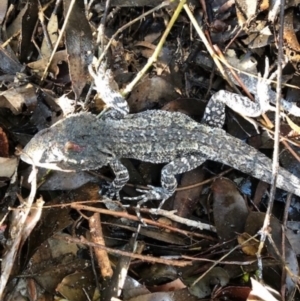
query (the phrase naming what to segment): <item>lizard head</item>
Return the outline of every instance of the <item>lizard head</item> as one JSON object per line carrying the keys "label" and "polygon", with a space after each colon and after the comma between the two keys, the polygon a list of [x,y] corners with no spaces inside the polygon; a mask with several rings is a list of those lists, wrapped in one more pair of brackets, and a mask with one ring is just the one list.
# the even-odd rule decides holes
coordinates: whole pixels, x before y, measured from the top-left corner
{"label": "lizard head", "polygon": [[110,152],[106,150],[99,140],[99,124],[95,115],[86,113],[72,115],[58,122],[49,128],[38,132],[25,147],[21,155],[22,160],[29,164],[33,164],[39,167],[56,170],[67,171],[85,170],[98,168],[108,164],[111,159]]}
{"label": "lizard head", "polygon": [[53,136],[51,131],[56,127],[51,128],[42,130],[33,137],[30,142],[26,145],[21,154],[21,159],[25,162],[36,166],[55,170],[74,171],[75,169],[68,166],[63,161],[67,161],[63,150]]}

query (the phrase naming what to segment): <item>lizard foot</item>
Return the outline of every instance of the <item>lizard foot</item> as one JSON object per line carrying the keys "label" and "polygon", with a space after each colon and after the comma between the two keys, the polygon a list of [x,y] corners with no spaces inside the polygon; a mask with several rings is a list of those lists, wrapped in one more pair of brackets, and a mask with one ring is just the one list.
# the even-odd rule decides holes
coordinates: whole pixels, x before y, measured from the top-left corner
{"label": "lizard foot", "polygon": [[146,224],[143,220],[140,213],[140,206],[150,200],[161,200],[161,201],[158,208],[156,209],[161,209],[161,208],[166,200],[171,196],[172,196],[173,192],[167,190],[167,189],[160,187],[155,187],[150,185],[146,186],[150,188],[149,190],[139,189],[137,189],[137,191],[142,193],[143,194],[136,197],[124,197],[124,199],[131,201],[138,201],[136,208],[136,212],[137,216],[142,223],[146,226]]}
{"label": "lizard foot", "polygon": [[159,206],[159,210],[161,208],[163,204],[173,193],[164,188],[160,187],[155,187],[150,185],[146,186],[150,188],[149,190],[142,189],[138,189],[135,191],[143,193],[141,195],[134,197],[124,197],[124,199],[131,201],[139,201],[138,204],[140,206],[144,203],[145,203],[149,200],[161,200],[161,202]]}

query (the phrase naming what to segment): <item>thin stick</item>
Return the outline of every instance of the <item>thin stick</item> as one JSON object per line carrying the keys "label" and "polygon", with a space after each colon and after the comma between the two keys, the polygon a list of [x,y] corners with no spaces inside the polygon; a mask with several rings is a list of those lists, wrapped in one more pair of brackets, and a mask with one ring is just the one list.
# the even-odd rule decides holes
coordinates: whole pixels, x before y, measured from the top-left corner
{"label": "thin stick", "polygon": [[[169,5],[169,1],[164,1],[159,5],[152,9],[144,13],[138,17],[127,23],[116,31],[111,38],[99,57],[95,66],[95,68],[97,71],[103,59],[107,53],[112,43],[118,35],[120,33],[133,24],[141,19],[157,10]],[[94,84],[92,82],[84,102],[84,108],[86,108],[88,104],[90,95],[92,92]]]}
{"label": "thin stick", "polygon": [[282,45],[283,41],[284,15],[284,0],[281,0],[280,19],[279,35],[278,52],[278,70],[277,74],[276,101],[275,129],[274,144],[273,160],[272,169],[272,174],[270,194],[269,202],[263,226],[260,232],[261,236],[260,242],[257,254],[259,270],[259,276],[261,280],[263,276],[262,273],[262,263],[261,254],[264,246],[265,240],[269,232],[268,228],[274,203],[275,194],[276,188],[276,183],[278,174],[279,164],[278,162],[279,158],[279,148],[280,126],[280,107],[281,95],[282,73],[283,49]]}
{"label": "thin stick", "polygon": [[41,81],[43,81],[47,74],[47,72],[49,68],[55,54],[62,38],[65,31],[66,26],[68,22],[69,17],[71,13],[76,0],[71,0],[70,7],[69,5],[68,11],[65,18],[64,23],[61,29],[59,36],[55,45],[52,52],[46,67],[42,76]]}
{"label": "thin stick", "polygon": [[[107,253],[105,249],[94,248],[96,249],[94,249],[96,260],[97,260],[101,275],[104,279],[108,278],[112,278],[113,272],[109,258]],[[105,245],[105,241],[104,241],[102,228],[101,224],[100,213],[94,213],[89,219],[89,224],[91,239],[93,243],[96,243],[101,245]]]}
{"label": "thin stick", "polygon": [[159,263],[173,266],[184,267],[190,265],[192,265],[192,261],[182,260],[171,260],[160,258],[154,257],[147,255],[142,255],[115,249],[107,247],[103,245],[98,244],[87,241],[84,237],[81,237],[81,239],[65,237],[61,235],[55,235],[53,238],[67,241],[68,243],[85,244],[85,245],[106,250],[108,253],[121,256],[126,256],[132,258],[139,259],[146,262]]}
{"label": "thin stick", "polygon": [[120,33],[124,30],[129,27],[133,24],[141,19],[157,10],[169,5],[169,1],[164,1],[159,5],[148,11],[144,13],[138,17],[129,22],[117,30],[113,35],[106,46],[104,50],[101,54],[98,60],[96,66],[96,68],[97,70],[112,43],[115,39],[119,33]]}
{"label": "thin stick", "polygon": [[242,246],[247,244],[250,241],[258,236],[258,234],[254,235],[256,236],[252,236],[241,244],[242,245],[237,245],[229,251],[227,253],[214,263],[199,277],[193,282],[191,286],[193,286],[195,285],[202,279],[217,265],[221,263],[222,263],[223,260],[236,250]]}
{"label": "thin stick", "polygon": [[220,60],[211,46],[205,36],[205,35],[199,25],[194,16],[190,10],[187,4],[186,3],[183,7],[185,10],[189,18],[198,34],[215,63],[219,70],[222,75],[230,85],[233,89],[236,89],[235,85],[233,83],[226,73],[221,63],[220,64]]}
{"label": "thin stick", "polygon": [[101,54],[104,50],[104,40],[105,28],[106,20],[109,8],[110,8],[110,0],[106,0],[105,7],[105,9],[101,20],[100,25],[98,29],[97,44],[101,43],[100,44],[100,52]]}
{"label": "thin stick", "polygon": [[146,64],[141,71],[139,71],[133,81],[127,85],[122,94],[125,97],[131,92],[133,88],[136,84],[144,75],[147,71],[157,59],[157,58],[170,31],[177,19],[182,9],[185,4],[186,0],[181,0],[178,5],[169,23],[168,24],[166,29],[158,44],[155,49],[155,50],[152,55],[148,60]]}

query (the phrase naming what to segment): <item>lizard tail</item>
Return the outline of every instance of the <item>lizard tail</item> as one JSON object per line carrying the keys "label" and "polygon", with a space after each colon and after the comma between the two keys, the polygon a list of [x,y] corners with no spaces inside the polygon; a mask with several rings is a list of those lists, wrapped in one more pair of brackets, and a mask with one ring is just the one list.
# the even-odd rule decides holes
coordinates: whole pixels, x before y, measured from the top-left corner
{"label": "lizard tail", "polygon": [[[221,146],[223,150],[218,153],[218,156],[223,158],[213,159],[214,160],[219,161],[245,173],[250,175],[258,179],[266,182],[270,184],[272,179],[272,160],[257,150],[238,139],[234,139],[234,144],[230,138],[231,143],[227,143]],[[276,185],[277,187],[294,194],[300,197],[300,179],[289,172],[283,168],[278,168],[278,173]],[[223,151],[225,147],[228,151]]]}

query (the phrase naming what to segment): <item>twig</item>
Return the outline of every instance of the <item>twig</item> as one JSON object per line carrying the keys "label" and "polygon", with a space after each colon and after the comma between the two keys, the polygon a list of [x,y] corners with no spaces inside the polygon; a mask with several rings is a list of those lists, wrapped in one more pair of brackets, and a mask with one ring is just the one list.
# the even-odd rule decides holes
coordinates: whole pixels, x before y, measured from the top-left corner
{"label": "twig", "polygon": [[146,212],[155,215],[159,215],[167,217],[167,218],[176,222],[179,223],[195,228],[202,230],[207,230],[211,231],[216,232],[216,228],[213,226],[209,224],[204,223],[197,221],[192,220],[175,215],[176,210],[167,210],[159,209],[151,208],[153,209],[144,208],[140,208],[141,213],[142,212]]}
{"label": "twig", "polygon": [[108,12],[108,11],[110,7],[110,0],[106,0],[105,5],[105,9],[102,17],[101,20],[98,30],[97,43],[98,45],[100,42],[100,49],[99,53],[103,53],[104,49],[104,41],[105,25]]}
{"label": "twig", "polygon": [[299,284],[300,278],[299,276],[294,274],[287,265],[286,262],[284,262],[283,258],[276,245],[276,244],[273,239],[270,233],[267,233],[268,240],[270,244],[275,252],[278,259],[283,267],[286,271],[288,275],[292,278],[294,282]]}
{"label": "twig", "polygon": [[[287,141],[282,139],[281,140],[281,141],[285,147],[294,157],[298,162],[300,162],[300,158],[298,154],[294,151],[295,150],[291,148],[287,142],[288,140]],[[299,147],[299,145],[297,144],[295,145]]]}
{"label": "twig", "polygon": [[[103,294],[103,300],[115,300],[115,298],[120,296],[124,288],[127,277],[131,262],[132,262],[132,258],[127,256],[118,256],[118,261],[116,265],[114,270],[114,274],[112,278],[108,289]],[[133,254],[140,254],[138,248],[137,238],[139,237],[141,227],[140,223],[133,235],[122,249],[127,252],[131,252]]]}
{"label": "twig", "polygon": [[104,50],[99,57],[96,65],[96,69],[98,69],[109,48],[119,33],[120,33],[124,30],[129,27],[133,24],[141,19],[157,10],[169,5],[169,1],[165,1],[161,3],[161,4],[146,12],[141,15],[133,20],[129,22],[117,30],[113,35],[106,46]]}
{"label": "twig", "polygon": [[[100,213],[95,213],[87,220],[89,221],[89,225],[91,237],[92,242],[97,244],[104,245],[105,245],[105,242],[103,238],[103,234],[102,230],[100,217]],[[98,266],[100,267],[101,276],[105,279],[106,278],[111,278],[113,274],[113,272],[108,255],[105,249],[103,249],[95,248],[94,250],[97,262],[98,262]]]}
{"label": "twig", "polygon": [[[255,264],[257,261],[257,259],[253,259],[245,260],[246,259],[239,261],[240,260],[236,260],[222,261],[222,265],[232,265],[245,266]],[[208,262],[213,263],[217,262],[219,265],[219,261],[207,258],[200,257],[195,257],[184,255],[182,255],[182,258],[192,260],[196,262]],[[278,265],[278,261],[270,258],[268,266],[271,266]]]}
{"label": "twig", "polygon": [[24,205],[20,211],[18,211],[18,217],[14,219],[14,222],[17,223],[13,232],[13,236],[11,239],[9,247],[7,251],[2,258],[2,264],[0,282],[0,300],[3,300],[3,294],[5,289],[14,265],[18,251],[22,242],[23,234],[23,230],[25,226],[26,220],[29,214],[36,195],[36,178],[37,170],[33,164],[32,170],[31,177],[30,175],[31,181],[31,190],[29,196]]}
{"label": "twig", "polygon": [[65,240],[69,243],[83,244],[97,248],[104,249],[109,253],[112,254],[130,257],[133,258],[139,259],[146,262],[159,263],[174,266],[184,267],[190,265],[192,265],[192,261],[169,260],[167,259],[158,258],[147,255],[146,256],[132,253],[115,249],[109,248],[103,245],[98,244],[87,241],[85,238],[81,237],[81,239],[67,237],[65,236],[55,235],[54,238],[56,239],[60,239]]}
{"label": "twig", "polygon": [[[169,1],[164,1],[159,5],[148,11],[144,13],[138,17],[127,23],[116,31],[112,36],[104,49],[98,59],[95,67],[96,71],[98,69],[102,61],[111,45],[119,33],[123,32],[126,28],[130,27],[131,25],[157,10],[169,5]],[[92,92],[94,84],[92,82],[84,102],[84,107],[85,109],[89,101],[89,98]]]}
{"label": "twig", "polygon": [[[288,212],[291,204],[292,194],[290,193],[288,193],[286,201],[285,206],[282,224],[282,244],[281,248],[282,252],[282,258],[283,262],[286,262],[286,235],[288,216]],[[285,269],[282,269],[281,282],[281,294],[284,299],[285,297],[286,281],[287,273]]]}
{"label": "twig", "polygon": [[190,10],[187,4],[184,4],[183,8],[184,8],[186,12],[198,34],[205,46],[215,63],[222,75],[227,81],[233,89],[236,89],[235,85],[233,83],[226,73],[221,63],[220,64],[220,60],[211,46],[207,40],[204,33],[203,32],[194,16]]}
{"label": "twig", "polygon": [[[44,38],[50,51],[53,51],[53,48],[51,39],[50,39],[47,27],[45,24],[45,20],[44,13],[45,9],[49,6],[47,4],[46,8],[43,8],[39,0],[38,2],[38,10],[39,8],[38,16],[43,30],[44,36]],[[32,37],[32,41],[36,42],[35,41],[34,37]],[[38,48],[37,48],[38,50],[40,49]]]}
{"label": "twig", "polygon": [[233,170],[233,168],[230,168],[222,172],[215,176],[206,180],[202,181],[199,183],[194,184],[180,187],[176,189],[176,192],[181,191],[187,190],[190,189],[207,184],[214,181],[215,180],[221,177],[222,177]]}
{"label": "twig", "polygon": [[[96,212],[123,218],[130,219],[128,220],[140,221],[138,217],[135,215],[131,215],[124,211],[120,212],[121,211],[113,211],[106,209],[101,208],[97,208],[80,204],[76,203],[71,203],[70,207],[77,210],[85,210],[93,212]],[[148,223],[147,224],[159,227],[165,228],[170,230],[174,230],[174,227],[154,221],[149,219],[144,220]],[[214,231],[214,227],[208,224],[206,224],[198,222],[193,222],[193,226],[198,228],[201,229],[206,229],[212,231]],[[181,218],[182,217],[178,217],[177,222],[186,224],[191,222],[190,220]],[[151,209],[147,209],[141,208],[141,211],[152,213]],[[186,233],[179,229],[176,229],[176,231],[185,235]],[[166,213],[163,215],[168,215],[167,211],[161,210],[160,213]],[[173,213],[169,214],[175,216],[173,211]]]}
{"label": "twig", "polygon": [[167,26],[167,27],[153,53],[149,59],[148,60],[146,64],[137,74],[133,81],[127,85],[122,94],[125,97],[131,92],[133,88],[136,84],[144,75],[147,71],[157,59],[157,58],[170,31],[178,17],[182,9],[185,4],[186,0],[181,0],[173,14],[173,15],[170,21]]}
{"label": "twig", "polygon": [[43,81],[47,74],[47,73],[52,61],[55,54],[62,38],[64,34],[66,26],[67,26],[69,18],[76,0],[71,0],[71,2],[69,6],[68,11],[65,18],[64,23],[61,29],[57,40],[50,57],[48,62],[45,68],[44,72],[42,76],[41,81]]}
{"label": "twig", "polygon": [[254,236],[252,236],[241,244],[242,245],[237,245],[233,248],[227,252],[227,253],[214,263],[199,277],[193,282],[191,286],[193,286],[195,285],[206,275],[217,265],[221,263],[222,263],[223,259],[224,259],[230,255],[233,252],[242,246],[245,245],[254,238],[255,238],[259,235],[257,234]]}
{"label": "twig", "polygon": [[272,167],[272,175],[269,202],[263,226],[260,232],[261,236],[257,254],[259,270],[259,277],[261,280],[263,276],[262,271],[262,266],[261,255],[265,242],[267,235],[269,235],[269,231],[268,227],[270,223],[270,220],[275,198],[276,184],[278,174],[279,164],[278,160],[279,158],[279,148],[280,126],[280,107],[281,95],[282,73],[282,67],[283,49],[282,45],[283,41],[284,17],[284,0],[281,0],[280,19],[279,33],[278,54],[278,71],[277,75],[276,100],[275,130],[274,143],[273,162]]}

